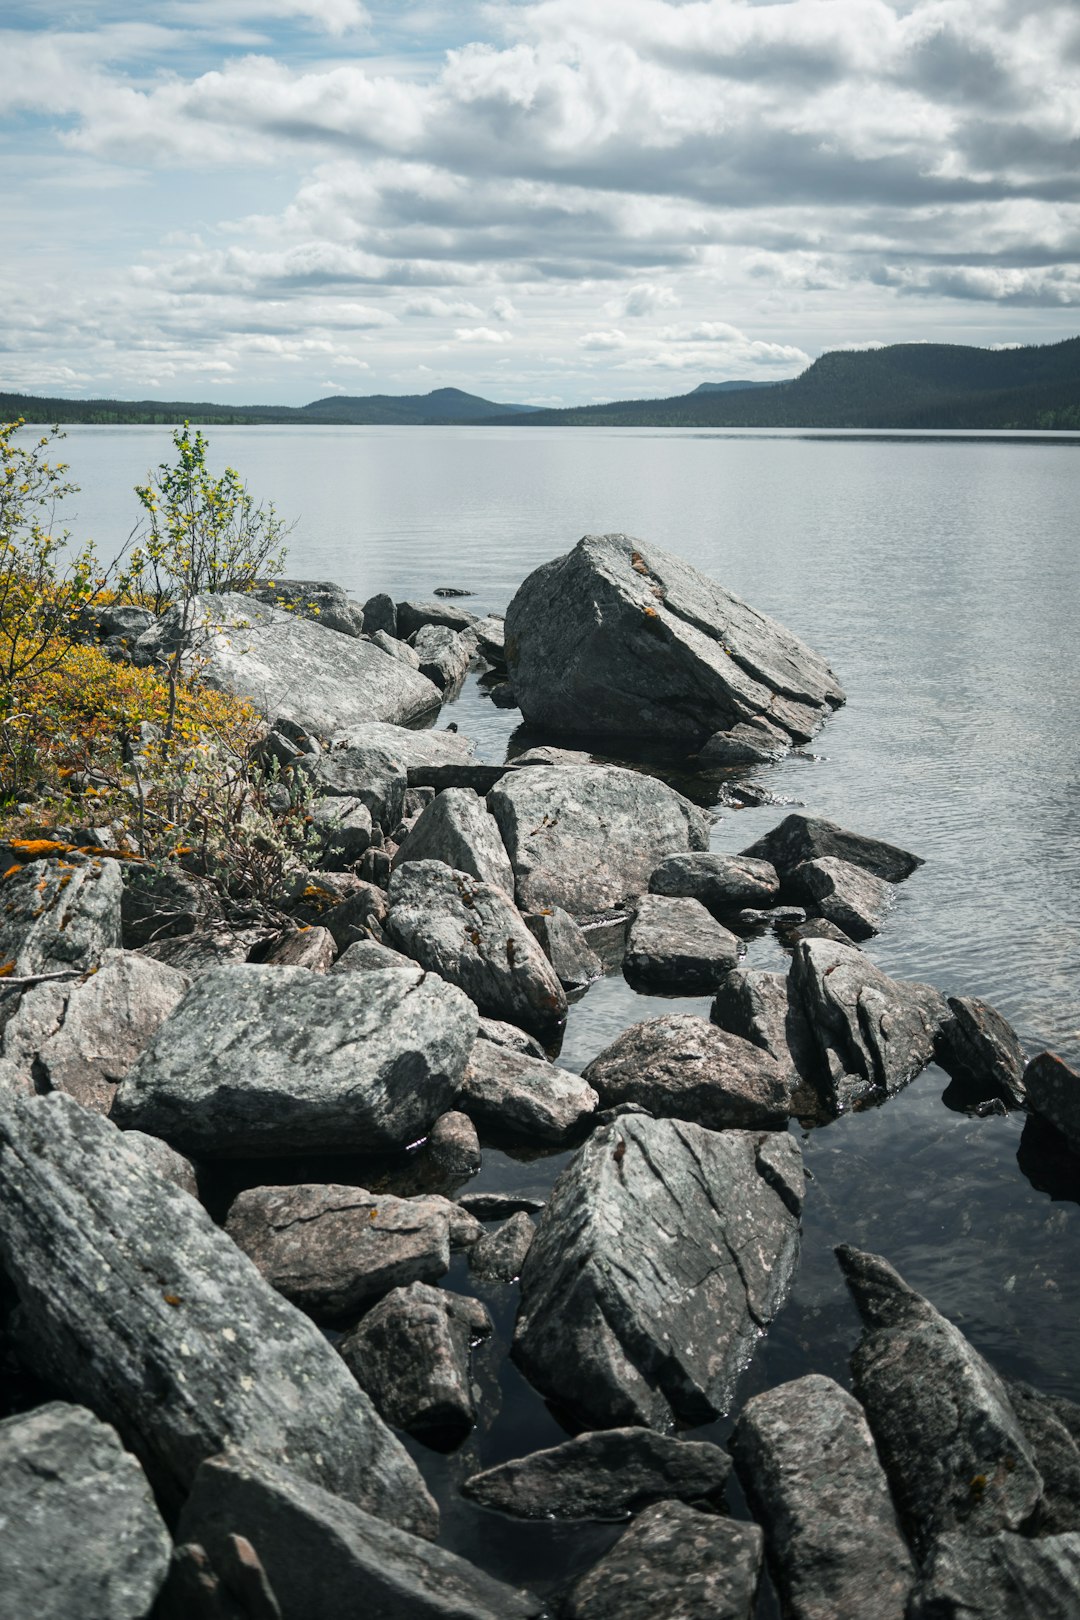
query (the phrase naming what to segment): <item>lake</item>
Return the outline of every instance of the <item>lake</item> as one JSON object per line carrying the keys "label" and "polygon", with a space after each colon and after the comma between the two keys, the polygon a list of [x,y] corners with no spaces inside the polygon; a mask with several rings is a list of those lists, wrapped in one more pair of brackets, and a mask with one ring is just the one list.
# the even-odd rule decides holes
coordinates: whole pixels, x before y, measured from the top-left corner
{"label": "lake", "polygon": [[[313,428],[207,428],[213,465],[229,463],[294,526],[288,573],[339,581],[356,596],[428,597],[439,584],[472,590],[475,611],[503,611],[522,577],[590,531],[625,531],[673,550],[797,632],[829,659],[849,699],[814,742],[812,756],[753,771],[752,779],[776,796],[916,851],[927,863],[900,889],[884,933],[865,948],[887,972],[989,1000],[1013,1022],[1030,1053],[1050,1045],[1074,1065],[1080,1060],[1080,667],[1076,646],[1080,592],[1080,445],[1066,438],[707,432],[647,429]],[[830,1249],[841,1240],[881,1252],[959,1326],[1001,1372],[1080,1397],[1080,1180],[1075,1164],[1047,1158],[1021,1116],[971,1118],[942,1103],[947,1077],[934,1067],[885,1106],[801,1135],[809,1172],[801,1267],[791,1295],[742,1380],[738,1398],[811,1370],[848,1382],[847,1359],[859,1333]],[[513,1290],[477,1289],[497,1319],[497,1345],[476,1358],[486,1400],[486,1423],[460,1453],[441,1459],[411,1444],[444,1508],[444,1540],[497,1573],[542,1586],[589,1564],[613,1537],[610,1528],[495,1523],[456,1495],[465,1473],[563,1437],[553,1417],[507,1361],[498,1359],[513,1325]],[[65,450],[81,491],[66,515],[74,533],[114,550],[139,516],[132,486],[172,451],[166,428],[71,428]],[[708,1001],[640,998],[617,976],[600,981],[572,1010],[560,1062],[579,1070],[627,1024],[662,1010],[707,1011]],[[519,716],[495,709],[472,678],[444,717],[478,741],[481,758],[501,759]],[[519,1164],[491,1153],[475,1186],[546,1191],[563,1157]],[[772,805],[722,814],[712,837],[717,851],[740,851],[787,812]],[[785,960],[774,935],[748,942],[749,964],[776,967]],[[724,1439],[727,1419],[700,1433]],[[468,1287],[459,1262],[448,1285]],[[759,1613],[777,1612],[767,1589]]]}

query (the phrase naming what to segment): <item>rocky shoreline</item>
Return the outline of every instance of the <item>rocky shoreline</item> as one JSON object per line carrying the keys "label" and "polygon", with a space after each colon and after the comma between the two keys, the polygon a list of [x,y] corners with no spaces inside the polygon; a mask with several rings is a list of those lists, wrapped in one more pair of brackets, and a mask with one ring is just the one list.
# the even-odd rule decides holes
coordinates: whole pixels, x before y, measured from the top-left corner
{"label": "rocky shoreline", "polygon": [[[932,1061],[948,1071],[972,1113],[1022,1109],[1080,1151],[1080,1078],[1049,1052],[1027,1061],[1009,1024],[987,1004],[887,976],[859,947],[881,930],[918,856],[807,813],[791,813],[736,857],[709,851],[710,814],[655,774],[593,760],[589,744],[677,746],[693,773],[766,762],[809,741],[844,695],[819,654],[676,558],[627,536],[592,536],[524,581],[505,618],[476,618],[456,599],[355,604],[333,585],[278,580],[251,597],[204,598],[191,654],[204,681],[255,702],[268,722],[259,750],[286,798],[299,781],[310,796],[316,861],[289,874],[272,918],[231,914],[189,861],[153,869],[92,825],[8,844],[0,927],[0,1248],[5,1370],[34,1390],[0,1426],[1,1587],[46,1616],[304,1617],[359,1610],[387,1616],[752,1616],[765,1563],[787,1615],[1066,1616],[1080,1608],[1080,1406],[1001,1379],[955,1327],[878,1256],[843,1246],[837,1256],[865,1329],[852,1358],[852,1394],[818,1373],[763,1391],[738,1409],[737,1382],[786,1298],[799,1264],[804,1160],[795,1132],[890,1100]],[[486,1417],[471,1355],[516,1287],[512,1359],[572,1437],[463,1480],[464,1494],[491,1514],[583,1524],[632,1521],[592,1570],[568,1583],[553,1569],[540,1595],[499,1581],[438,1543],[440,1512],[415,1458],[454,1451]],[[568,1005],[613,969],[647,993],[713,997],[709,1019],[674,1010],[626,1028],[577,1075],[557,1062]],[[440,707],[479,660],[489,694],[552,739],[493,767],[455,730],[434,730]],[[114,658],[150,663],[176,650],[176,623],[114,608],[85,628]],[[565,1157],[548,1198],[469,1192],[486,1151]],[[791,952],[786,974],[742,966],[742,936],[767,918]],[[678,1433],[731,1411],[737,1419],[729,1450]],[[726,1517],[723,1490],[735,1472],[757,1524]],[[366,1184],[329,1178],[347,1154],[366,1167]]]}

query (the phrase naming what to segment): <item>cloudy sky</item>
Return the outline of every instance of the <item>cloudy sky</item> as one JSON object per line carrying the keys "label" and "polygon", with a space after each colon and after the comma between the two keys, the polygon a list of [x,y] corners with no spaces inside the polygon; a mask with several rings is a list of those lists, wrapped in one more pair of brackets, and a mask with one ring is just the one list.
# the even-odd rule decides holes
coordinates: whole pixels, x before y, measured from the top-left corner
{"label": "cloudy sky", "polygon": [[32,392],[299,403],[331,393],[420,392],[448,383],[500,399],[553,404],[684,392],[704,380],[790,377],[828,347],[921,340],[992,344],[1053,341],[1080,332],[1080,7],[1037,0],[402,0],[6,0],[0,32],[0,125],[4,163],[0,386]]}

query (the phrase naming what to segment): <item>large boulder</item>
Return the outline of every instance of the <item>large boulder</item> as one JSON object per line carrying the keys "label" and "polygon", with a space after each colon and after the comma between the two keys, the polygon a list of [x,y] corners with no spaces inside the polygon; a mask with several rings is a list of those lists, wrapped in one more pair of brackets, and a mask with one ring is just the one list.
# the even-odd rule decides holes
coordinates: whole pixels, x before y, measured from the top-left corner
{"label": "large boulder", "polygon": [[744,856],[769,861],[784,880],[802,863],[824,858],[836,858],[862,868],[883,881],[895,884],[904,880],[923,864],[922,858],[877,838],[849,831],[830,821],[801,812],[794,812],[744,851]]}
{"label": "large boulder", "polygon": [[716,1131],[727,1128],[766,1129],[785,1127],[789,1117],[789,1087],[771,1056],[761,1048],[694,1015],[672,1013],[627,1028],[585,1068],[583,1078],[596,1091],[603,1107],[634,1103],[657,1117],[680,1118]]}
{"label": "large boulder", "polygon": [[648,891],[650,876],[666,854],[707,847],[710,816],[655,777],[614,766],[573,765],[526,766],[506,774],[488,794],[488,804],[498,824],[515,873],[518,904],[530,911],[558,905],[578,918],[617,907],[628,898]]}
{"label": "large boulder", "polygon": [[763,1553],[763,1536],[757,1526],[705,1514],[681,1502],[665,1501],[646,1508],[607,1554],[574,1586],[563,1609],[565,1620],[656,1620],[656,1616],[669,1616],[673,1620],[749,1620],[754,1611]]}
{"label": "large boulder", "polygon": [[437,860],[454,869],[467,873],[481,881],[501,888],[512,896],[514,889],[514,874],[496,823],[480,797],[469,789],[451,789],[437,794],[421,813],[400,845],[393,861],[394,867],[415,860]]}
{"label": "large boulder", "polygon": [[843,702],[843,692],[822,658],[792,633],[752,608],[676,556],[622,534],[586,535],[571,552],[542,566],[526,579],[507,608],[505,647],[510,678],[527,724],[566,734],[659,739],[698,746],[714,733],[762,715],[794,738],[806,739],[831,709]]}
{"label": "large boulder", "polygon": [[862,941],[880,932],[893,897],[892,885],[864,868],[835,857],[818,857],[795,868],[785,879],[785,894],[806,904],[808,908],[839,928],[853,941]]}
{"label": "large boulder", "polygon": [[13,867],[2,881],[0,897],[0,973],[4,978],[44,975],[66,971],[85,972],[98,966],[107,950],[121,946],[121,906],[123,886],[121,868],[114,859],[37,859],[22,867]]}
{"label": "large boulder", "polygon": [[375,974],[316,975],[305,968],[245,965],[215,969],[199,979],[121,1083],[113,1103],[113,1116],[121,1125],[162,1136],[180,1150],[207,1157],[374,1151],[400,1148],[420,1138],[451,1102],[463,1075],[477,1030],[477,1012],[466,996],[433,973],[418,982],[410,971],[394,969]]}
{"label": "large boulder", "polygon": [[738,961],[739,941],[729,930],[722,926],[698,900],[647,894],[638,898],[631,923],[623,963],[624,977],[637,989],[665,993],[690,995],[712,992]]}
{"label": "large boulder", "polygon": [[172,1543],[136,1458],[124,1450],[114,1429],[81,1407],[54,1402],[0,1422],[0,1515],[0,1586],[5,1614],[37,1620],[144,1620],[168,1572]]}
{"label": "large boulder", "polygon": [[387,942],[465,992],[483,1015],[509,1021],[542,1037],[554,1035],[566,1018],[567,998],[552,967],[506,891],[434,860],[407,861],[393,872],[388,889],[389,911],[385,926]]}
{"label": "large boulder", "polygon": [[56,1093],[46,1098],[20,1099],[0,1109],[0,1261],[15,1294],[18,1349],[41,1377],[111,1422],[142,1463],[160,1502],[175,1507],[184,1499],[202,1460],[234,1445],[284,1462],[305,1478],[409,1529],[432,1535],[438,1514],[414,1466],[317,1328],[276,1293],[194,1199],[149,1168],[110,1122]]}
{"label": "large boulder", "polygon": [[268,721],[283,717],[320,738],[366,722],[406,723],[439,708],[440,692],[423,675],[385,653],[368,639],[337,635],[303,617],[235,593],[195,597],[185,624],[182,607],[175,607],[139,638],[135,651],[140,662],[150,663],[170,658],[182,638],[186,643],[185,664],[212,688],[249,700]]}
{"label": "large boulder", "polygon": [[557,1180],[522,1272],[520,1307],[512,1353],[539,1390],[595,1428],[637,1424],[666,1429],[676,1417],[692,1425],[709,1421],[730,1404],[734,1383],[787,1291],[797,1263],[803,1172],[799,1146],[788,1133],[712,1132],[684,1122],[627,1116],[595,1131]]}

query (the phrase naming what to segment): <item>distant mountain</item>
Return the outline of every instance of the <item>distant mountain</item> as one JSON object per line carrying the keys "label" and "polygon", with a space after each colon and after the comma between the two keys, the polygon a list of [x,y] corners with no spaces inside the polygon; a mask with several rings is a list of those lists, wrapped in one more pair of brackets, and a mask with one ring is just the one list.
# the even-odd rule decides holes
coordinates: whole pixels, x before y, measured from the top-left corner
{"label": "distant mountain", "polygon": [[454,388],[442,388],[425,395],[332,396],[298,408],[271,406],[235,406],[203,402],[98,399],[73,400],[0,392],[0,418],[9,420],[20,416],[31,422],[143,423],[246,424],[293,422],[331,424],[427,424],[480,421],[491,417],[505,418],[533,412],[534,406],[496,403]]}
{"label": "distant mountain", "polygon": [[691,392],[695,394],[730,392],[756,388],[763,388],[777,386],[777,381],[732,380],[718,383],[712,382],[704,382]]}
{"label": "distant mountain", "polygon": [[378,395],[354,397],[336,396],[314,402],[301,409],[301,415],[346,423],[415,422],[430,424],[444,422],[476,422],[487,418],[534,412],[536,407],[514,404],[498,404],[452,387],[446,387],[421,395]]}

